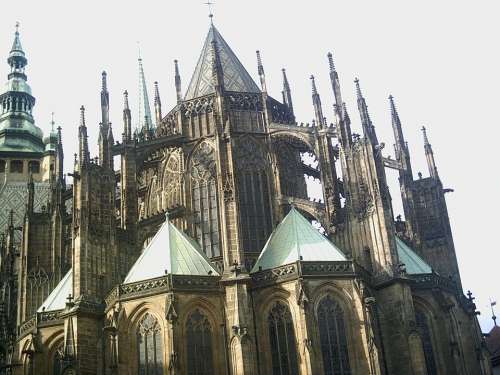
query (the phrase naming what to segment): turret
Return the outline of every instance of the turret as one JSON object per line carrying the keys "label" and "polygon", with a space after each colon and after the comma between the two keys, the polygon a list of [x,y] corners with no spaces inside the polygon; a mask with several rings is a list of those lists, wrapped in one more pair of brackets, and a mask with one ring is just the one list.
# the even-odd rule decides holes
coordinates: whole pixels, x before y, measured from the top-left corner
{"label": "turret", "polygon": [[412,180],[412,172],[409,152],[407,144],[404,138],[401,122],[395,105],[393,96],[391,94],[389,97],[391,112],[392,126],[394,134],[395,140],[395,145],[396,159],[400,164],[401,168],[405,171],[410,180]]}
{"label": "turret", "polygon": [[177,103],[179,103],[183,100],[182,99],[181,80],[180,73],[179,74],[178,59],[174,60],[175,74],[175,83],[176,93]]}
{"label": "turret", "polygon": [[162,115],[161,102],[157,80],[154,83],[154,103],[156,122],[156,126],[159,127],[162,119]]}
{"label": "turret", "polygon": [[289,83],[287,77],[285,68],[282,69],[283,79],[283,98],[284,104],[286,104],[289,110],[291,115],[294,116],[294,112],[292,100],[291,91]]}
{"label": "turret", "polygon": [[153,127],[149,99],[146,82],[143,66],[143,61],[141,57],[138,58],[139,70],[139,106],[138,127],[138,131],[143,133],[147,139],[148,138]]}
{"label": "turret", "polygon": [[439,179],[439,178],[432,148],[427,136],[426,128],[422,127],[423,136],[424,140],[424,147],[429,173],[431,178]]}

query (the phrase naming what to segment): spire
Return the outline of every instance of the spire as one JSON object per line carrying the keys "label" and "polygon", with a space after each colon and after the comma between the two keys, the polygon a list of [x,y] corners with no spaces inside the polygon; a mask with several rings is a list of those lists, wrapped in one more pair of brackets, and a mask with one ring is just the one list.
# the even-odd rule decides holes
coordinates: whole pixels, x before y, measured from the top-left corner
{"label": "spire", "polygon": [[292,116],[294,115],[293,104],[292,102],[291,91],[287,77],[285,68],[282,68],[283,80],[283,92],[284,104],[286,104],[289,109]]}
{"label": "spire", "polygon": [[372,123],[369,115],[368,108],[366,101],[362,94],[359,83],[359,79],[355,77],[354,83],[355,81],[356,88],[358,108],[360,114],[362,125],[364,135],[373,143],[376,144],[378,143]]}
{"label": "spire", "polygon": [[410,158],[409,151],[406,143],[404,137],[401,123],[394,100],[393,96],[391,94],[389,97],[391,113],[392,125],[394,135],[395,139],[395,148],[396,158],[401,164],[405,171],[408,172],[412,179],[412,174]]}
{"label": "spire", "polygon": [[79,137],[79,159],[80,165],[87,165],[90,163],[90,159],[88,145],[88,141],[87,130],[85,122],[85,109],[83,105],[80,108],[80,114]]}
{"label": "spire", "polygon": [[321,102],[320,97],[318,93],[315,81],[315,78],[312,74],[310,77],[312,86],[312,99],[315,112],[316,123],[317,123],[319,128],[322,128],[325,123],[324,117],[323,115]]}
{"label": "spire", "polygon": [[176,91],[177,103],[180,103],[182,100],[181,79],[179,71],[178,60],[176,59],[174,60],[175,74],[175,85]]}
{"label": "spire", "polygon": [[154,83],[154,104],[155,110],[156,124],[157,128],[160,125],[162,118],[161,101],[159,93],[158,83],[156,80]]}
{"label": "spire", "polygon": [[149,99],[143,66],[142,59],[139,55],[138,61],[139,67],[139,110],[138,125],[139,131],[144,131],[149,132],[153,127]]}
{"label": "spire", "polygon": [[124,100],[123,119],[124,125],[123,138],[123,142],[125,142],[131,140],[132,136],[131,129],[131,112],[129,106],[128,97],[128,93],[125,89],[123,96],[124,94]]}
{"label": "spire", "polygon": [[188,100],[210,94],[215,93],[215,88],[213,84],[213,55],[212,42],[215,41],[217,46],[217,51],[222,62],[221,71],[224,82],[224,87],[227,91],[251,93],[260,93],[260,90],[227,43],[223,38],[214,25],[211,25],[205,41],[193,75],[185,95],[185,100]]}
{"label": "spire", "polygon": [[424,125],[421,129],[423,133],[424,145],[425,154],[427,161],[429,173],[431,178],[434,178],[439,179],[439,178],[432,148],[427,136],[427,132],[425,127]]}
{"label": "spire", "polygon": [[331,52],[330,51],[327,55],[329,63],[329,72],[332,88],[334,95],[335,99],[335,103],[338,109],[341,110],[342,105],[343,101],[342,99],[338,75],[334,65],[333,56]]}
{"label": "spire", "polygon": [[101,122],[106,128],[109,123],[109,94],[107,88],[107,74],[104,70],[102,73],[102,79],[101,100],[101,112],[102,110]]}
{"label": "spire", "polygon": [[258,71],[258,72],[260,80],[261,86],[262,91],[267,93],[267,89],[265,75],[264,68],[263,66],[261,57],[260,52],[258,49],[256,52],[257,57]]}

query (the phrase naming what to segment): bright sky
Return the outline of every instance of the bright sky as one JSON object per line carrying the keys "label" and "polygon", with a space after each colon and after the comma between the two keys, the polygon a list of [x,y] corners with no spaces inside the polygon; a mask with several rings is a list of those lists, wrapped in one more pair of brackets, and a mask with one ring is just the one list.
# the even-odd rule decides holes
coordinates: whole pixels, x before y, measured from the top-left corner
{"label": "bright sky", "polygon": [[[393,141],[387,97],[391,92],[395,97],[412,155],[415,173],[421,171],[427,175],[420,128],[425,125],[435,153],[439,173],[445,186],[455,189],[447,198],[464,288],[476,295],[483,330],[488,331],[492,325],[488,299],[500,300],[498,277],[500,252],[495,240],[500,221],[499,178],[497,162],[499,158],[498,88],[500,84],[498,43],[499,27],[497,2],[484,0],[398,1],[323,1],[217,0],[214,9],[216,26],[250,73],[257,80],[255,50],[260,48],[266,71],[268,90],[276,99],[281,99],[281,68],[286,66],[298,121],[309,122],[313,117],[309,76],[314,73],[328,120],[332,121],[332,93],[329,85],[326,53],[332,50],[351,118],[359,130],[359,118],[356,107],[353,79],[358,76],[380,139],[386,143],[385,154],[391,153]],[[165,114],[175,102],[173,59],[179,59],[184,90],[188,83],[209,26],[205,0],[163,1],[105,1],[89,0],[82,2],[64,0],[42,1],[5,1],[2,7],[0,53],[6,58],[12,42],[15,22],[20,21],[21,40],[29,61],[27,75],[37,101],[35,112],[37,124],[45,131],[49,130],[50,113],[54,110],[57,124],[62,124],[66,158],[66,170],[70,170],[77,143],[77,130],[80,105],[85,104],[91,145],[96,149],[99,112],[100,72],[107,70],[111,101],[111,115],[117,140],[122,130],[122,91],[129,89],[131,104],[137,103],[138,82],[137,41],[140,41],[147,82],[152,96],[153,81],[158,80]],[[389,172],[396,215],[401,211],[396,176]],[[8,65],[0,65],[0,74],[6,79]]]}

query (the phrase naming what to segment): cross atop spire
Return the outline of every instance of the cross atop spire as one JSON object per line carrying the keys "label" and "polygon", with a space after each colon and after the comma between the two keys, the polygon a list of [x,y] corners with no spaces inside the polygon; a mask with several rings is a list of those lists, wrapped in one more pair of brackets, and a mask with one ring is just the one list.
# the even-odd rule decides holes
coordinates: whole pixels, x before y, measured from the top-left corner
{"label": "cross atop spire", "polygon": [[209,15],[208,15],[210,19],[211,24],[213,24],[213,10],[212,6],[216,3],[209,1],[211,0],[207,0],[207,2],[203,4],[207,5],[209,13]]}

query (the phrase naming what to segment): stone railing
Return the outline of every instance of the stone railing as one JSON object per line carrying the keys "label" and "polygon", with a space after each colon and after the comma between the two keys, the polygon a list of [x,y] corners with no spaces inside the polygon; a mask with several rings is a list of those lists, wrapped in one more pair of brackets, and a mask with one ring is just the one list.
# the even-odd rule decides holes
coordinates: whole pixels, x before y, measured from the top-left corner
{"label": "stone railing", "polygon": [[302,261],[304,262],[299,262],[301,275],[304,276],[350,276],[350,277],[354,276],[354,269],[352,261],[316,261],[312,262]]}
{"label": "stone railing", "polygon": [[107,308],[111,306],[118,301],[162,293],[173,290],[201,291],[218,290],[220,277],[218,276],[211,276],[173,275],[169,274],[164,276],[148,280],[125,284],[121,284],[112,289],[105,299]]}
{"label": "stone railing", "polygon": [[408,275],[408,278],[413,281],[412,286],[417,289],[424,289],[441,288],[455,294],[460,293],[456,283],[452,280],[443,277],[433,273],[434,274],[424,274]]}

